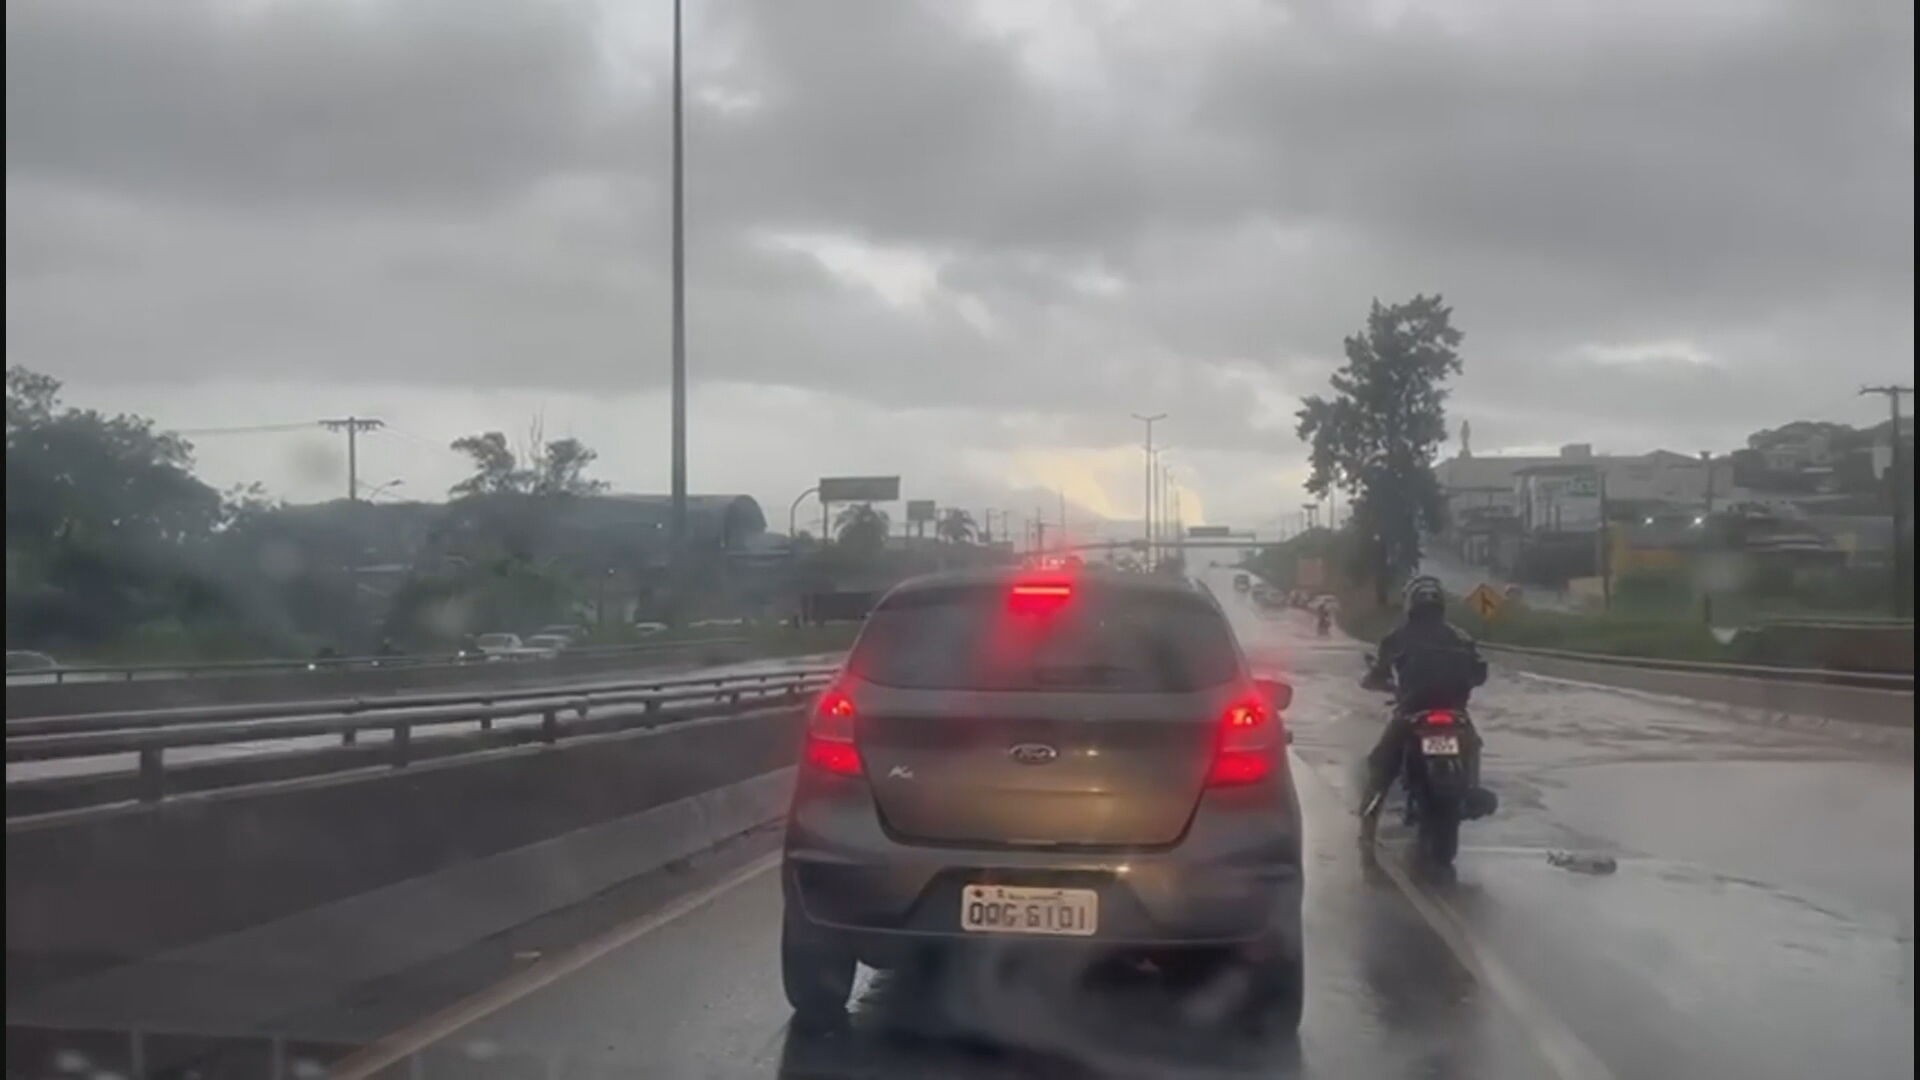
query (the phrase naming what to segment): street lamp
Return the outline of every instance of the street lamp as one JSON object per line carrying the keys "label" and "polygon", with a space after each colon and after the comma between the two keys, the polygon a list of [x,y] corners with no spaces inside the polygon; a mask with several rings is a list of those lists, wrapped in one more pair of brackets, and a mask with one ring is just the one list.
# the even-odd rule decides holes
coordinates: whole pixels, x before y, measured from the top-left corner
{"label": "street lamp", "polygon": [[682,28],[681,0],[673,0],[672,80],[671,103],[672,152],[671,207],[671,441],[669,566],[672,579],[671,622],[680,623],[682,582],[680,578],[687,527],[687,447],[684,266],[684,206]]}
{"label": "street lamp", "polygon": [[1150,563],[1155,533],[1153,523],[1154,501],[1154,467],[1153,424],[1166,418],[1167,414],[1160,413],[1151,415],[1131,414],[1133,419],[1145,424],[1145,475],[1144,536]]}
{"label": "street lamp", "polygon": [[790,507],[788,536],[790,557],[797,557],[797,547],[795,543],[797,528],[797,507],[808,497],[817,493],[820,489],[816,486],[800,493],[793,501]]}

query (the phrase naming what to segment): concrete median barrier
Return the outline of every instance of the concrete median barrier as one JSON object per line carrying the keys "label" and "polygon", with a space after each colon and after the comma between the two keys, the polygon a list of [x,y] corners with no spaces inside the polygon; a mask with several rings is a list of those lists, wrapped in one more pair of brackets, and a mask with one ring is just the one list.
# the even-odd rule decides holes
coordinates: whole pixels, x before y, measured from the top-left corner
{"label": "concrete median barrier", "polygon": [[1877,728],[1911,751],[1914,722],[1914,697],[1910,679],[1902,689],[1896,676],[1882,679],[1887,685],[1868,685],[1880,677],[1833,672],[1838,682],[1820,682],[1818,673],[1767,672],[1756,670],[1746,673],[1731,665],[1658,664],[1631,658],[1593,657],[1549,651],[1485,645],[1488,654],[1501,666],[1528,673],[1693,700],[1721,707],[1749,720],[1817,726],[1833,722]]}
{"label": "concrete median barrier", "polygon": [[7,841],[7,959],[10,1003],[48,994],[56,984],[99,986],[100,979],[153,979],[163,968],[179,978],[196,963],[255,962],[310,967],[304,979],[351,980],[529,919],[778,816],[797,751],[802,711],[789,707],[512,749],[393,770],[336,776],[9,826]]}

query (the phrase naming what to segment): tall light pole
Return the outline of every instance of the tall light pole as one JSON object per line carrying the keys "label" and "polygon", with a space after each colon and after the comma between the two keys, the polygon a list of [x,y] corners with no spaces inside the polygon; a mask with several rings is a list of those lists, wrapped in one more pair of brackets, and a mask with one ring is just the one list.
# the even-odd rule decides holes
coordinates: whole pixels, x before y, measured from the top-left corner
{"label": "tall light pole", "polygon": [[[687,525],[686,371],[685,354],[683,101],[681,0],[673,0],[672,89],[671,283],[672,295],[671,322],[671,504],[669,534],[669,571],[672,576],[672,592],[679,592]],[[679,604],[674,605],[673,617],[677,622]]]}
{"label": "tall light pole", "polygon": [[1166,413],[1149,415],[1132,414],[1132,418],[1145,424],[1145,436],[1144,535],[1147,551],[1147,561],[1151,565],[1154,536],[1153,517],[1154,504],[1153,491],[1154,458],[1153,439],[1153,424],[1166,418]]}
{"label": "tall light pole", "polygon": [[1911,569],[1903,556],[1903,541],[1906,530],[1907,503],[1912,491],[1905,486],[1911,480],[1902,480],[1902,447],[1900,431],[1900,396],[1913,394],[1911,386],[1885,385],[1861,387],[1860,395],[1881,394],[1887,398],[1890,410],[1888,481],[1893,529],[1890,562],[1893,573],[1893,609],[1896,616],[1909,612],[1912,599]]}

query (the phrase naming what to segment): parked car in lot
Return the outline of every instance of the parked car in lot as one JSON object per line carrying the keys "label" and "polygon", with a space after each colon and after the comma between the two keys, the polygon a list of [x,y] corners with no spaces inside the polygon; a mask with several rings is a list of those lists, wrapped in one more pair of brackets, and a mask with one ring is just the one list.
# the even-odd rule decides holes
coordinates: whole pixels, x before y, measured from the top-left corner
{"label": "parked car in lot", "polygon": [[1218,604],[1176,579],[1122,574],[973,570],[915,579],[890,591],[868,616],[847,661],[812,709],[784,840],[781,964],[785,994],[800,1017],[825,1018],[844,1008],[858,962],[885,969],[931,952],[964,957],[1037,945],[1086,959],[1145,958],[1183,984],[1232,1000],[1231,1018],[1252,1028],[1297,1028],[1303,999],[1300,812],[1288,768],[1281,712],[1292,698],[1285,683],[1253,678]]}

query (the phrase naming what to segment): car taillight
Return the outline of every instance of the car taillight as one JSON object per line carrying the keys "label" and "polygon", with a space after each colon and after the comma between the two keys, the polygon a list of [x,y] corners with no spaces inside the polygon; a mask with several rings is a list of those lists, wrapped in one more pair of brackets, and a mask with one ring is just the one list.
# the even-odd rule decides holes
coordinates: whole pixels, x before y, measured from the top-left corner
{"label": "car taillight", "polygon": [[1206,781],[1209,787],[1243,786],[1261,781],[1271,773],[1278,740],[1276,730],[1278,726],[1268,705],[1257,697],[1250,697],[1228,706],[1220,720],[1216,750]]}
{"label": "car taillight", "polygon": [[855,708],[851,697],[836,686],[823,692],[810,717],[803,754],[804,761],[809,765],[829,773],[845,776],[859,776],[864,769],[854,740]]}

